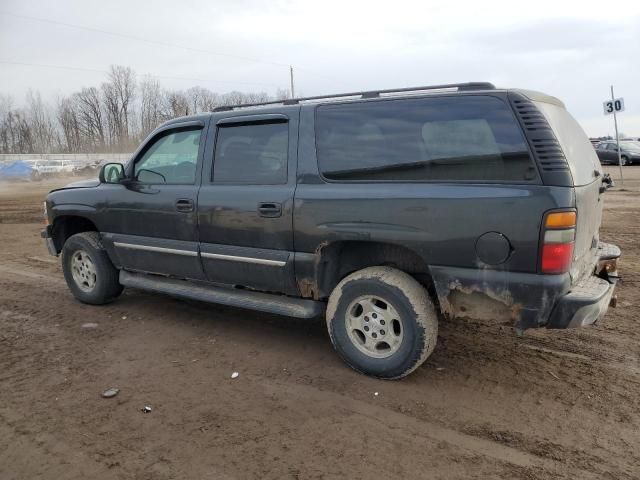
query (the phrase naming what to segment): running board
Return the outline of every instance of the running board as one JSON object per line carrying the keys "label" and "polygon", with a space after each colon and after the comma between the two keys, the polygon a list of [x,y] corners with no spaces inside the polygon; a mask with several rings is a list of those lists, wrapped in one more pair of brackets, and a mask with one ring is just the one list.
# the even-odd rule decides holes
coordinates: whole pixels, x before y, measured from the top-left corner
{"label": "running board", "polygon": [[201,301],[266,312],[281,315],[302,318],[313,318],[321,316],[324,312],[326,306],[323,302],[307,299],[301,299],[272,294],[214,286],[204,286],[183,280],[174,279],[161,276],[128,272],[121,269],[119,279],[123,286],[167,294]]}

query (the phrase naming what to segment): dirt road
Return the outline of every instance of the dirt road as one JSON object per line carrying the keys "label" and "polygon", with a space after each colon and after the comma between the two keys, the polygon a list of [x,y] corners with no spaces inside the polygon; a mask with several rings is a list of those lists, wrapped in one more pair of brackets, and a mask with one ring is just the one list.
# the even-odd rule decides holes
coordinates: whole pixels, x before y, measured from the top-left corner
{"label": "dirt road", "polygon": [[[433,356],[416,373],[399,382],[385,382],[367,378],[348,369],[334,353],[322,322],[306,322],[129,290],[111,306],[89,307],[75,301],[65,287],[58,260],[48,256],[40,237],[42,196],[55,184],[0,184],[0,479],[235,479],[385,478],[632,479],[640,476],[640,167],[626,167],[626,188],[608,192],[602,237],[623,249],[617,309],[611,309],[603,324],[573,331],[529,331],[519,338],[510,328],[467,320],[441,323],[439,341]],[[100,393],[111,386],[121,389],[118,397],[103,400]],[[140,411],[146,405],[153,407],[150,413]]]}

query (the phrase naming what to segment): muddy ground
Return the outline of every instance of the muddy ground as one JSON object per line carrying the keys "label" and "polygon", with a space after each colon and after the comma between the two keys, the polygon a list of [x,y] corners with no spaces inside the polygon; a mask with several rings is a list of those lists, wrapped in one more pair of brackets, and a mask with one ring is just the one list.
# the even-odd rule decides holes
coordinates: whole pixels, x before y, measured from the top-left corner
{"label": "muddy ground", "polygon": [[[618,244],[623,250],[617,309],[610,310],[603,324],[572,331],[529,331],[519,338],[510,328],[467,320],[441,322],[438,344],[432,357],[410,377],[398,382],[376,381],[349,370],[334,353],[322,322],[307,322],[129,290],[115,303],[102,307],[85,306],[73,300],[64,283],[58,260],[48,256],[38,233],[42,227],[41,204],[45,191],[62,182],[0,184],[0,479],[245,479],[386,478],[631,479],[640,477],[640,219],[640,167],[625,167],[626,183],[607,193],[602,239]],[[110,386],[121,389],[117,398],[103,399],[99,394]],[[87,322],[97,323],[97,329],[81,328]],[[140,411],[144,405],[152,406],[151,414]]]}

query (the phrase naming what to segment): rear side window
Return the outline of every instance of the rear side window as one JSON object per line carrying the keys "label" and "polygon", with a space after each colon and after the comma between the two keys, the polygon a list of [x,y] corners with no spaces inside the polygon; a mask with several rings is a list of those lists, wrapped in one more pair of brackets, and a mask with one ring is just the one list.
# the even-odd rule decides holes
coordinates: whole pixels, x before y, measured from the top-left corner
{"label": "rear side window", "polygon": [[[583,129],[564,107],[544,102],[534,102],[550,124],[567,160],[573,179],[574,185],[578,186],[592,183],[597,178],[593,171],[603,172],[597,155]],[[606,150],[615,150],[615,144],[609,143]]]}
{"label": "rear side window", "polygon": [[263,123],[219,125],[215,151],[213,174],[213,183],[254,184],[283,184],[287,182],[288,123],[284,122],[277,123]]}
{"label": "rear side window", "polygon": [[316,138],[319,167],[324,177],[330,180],[433,181],[467,181],[529,183],[538,180],[537,171],[532,161],[524,138],[510,108],[498,98],[481,96],[462,96],[458,97],[439,97],[319,106],[316,115]]}

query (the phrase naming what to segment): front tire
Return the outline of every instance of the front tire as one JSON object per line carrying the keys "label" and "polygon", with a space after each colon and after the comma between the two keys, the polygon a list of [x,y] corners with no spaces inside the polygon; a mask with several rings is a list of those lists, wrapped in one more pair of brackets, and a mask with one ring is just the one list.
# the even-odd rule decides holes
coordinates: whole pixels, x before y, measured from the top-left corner
{"label": "front tire", "polygon": [[625,156],[622,156],[621,159],[621,165],[624,166],[631,165],[631,163],[629,159]]}
{"label": "front tire", "polygon": [[329,334],[335,349],[347,364],[361,373],[384,379],[399,379],[411,373],[426,360],[435,347],[437,336],[437,316],[433,303],[425,289],[412,277],[406,273],[390,267],[369,267],[349,275],[339,283],[330,295],[326,316]]}
{"label": "front tire", "polygon": [[106,252],[102,247],[97,232],[84,232],[72,236],[65,242],[62,252],[62,264],[64,276],[67,284],[75,298],[84,303],[96,305],[107,304],[120,295],[123,289],[118,280],[118,271],[111,262]]}

